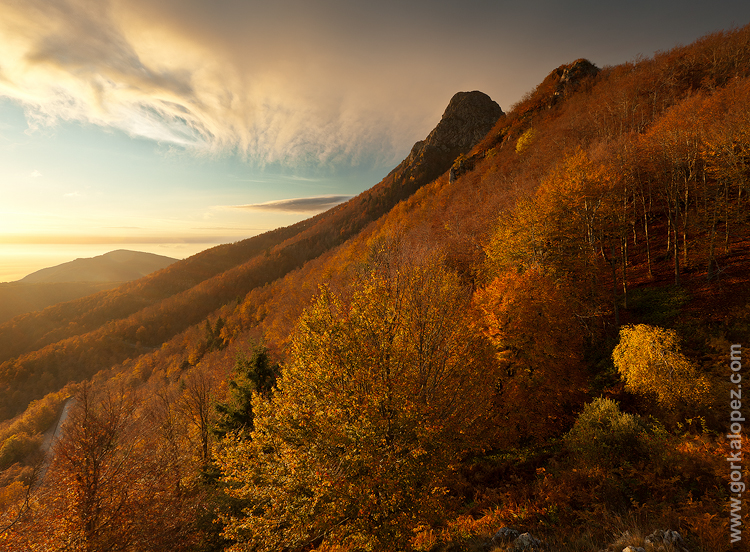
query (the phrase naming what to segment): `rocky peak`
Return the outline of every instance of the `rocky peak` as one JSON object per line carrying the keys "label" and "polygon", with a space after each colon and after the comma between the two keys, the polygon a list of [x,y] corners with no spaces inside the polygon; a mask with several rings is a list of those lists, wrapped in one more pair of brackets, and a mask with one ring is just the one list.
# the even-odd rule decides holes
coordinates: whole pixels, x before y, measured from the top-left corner
{"label": "rocky peak", "polygon": [[[453,96],[437,125],[425,139],[416,143],[407,158],[400,163],[377,188],[377,195],[389,198],[390,201],[399,201],[408,197],[421,187],[431,182],[448,171],[460,155],[465,154],[482,140],[504,114],[501,108],[488,95],[474,90],[473,92],[459,92]],[[372,201],[368,212],[375,217],[381,203]]]}
{"label": "rocky peak", "polygon": [[456,149],[461,149],[464,154],[485,136],[503,114],[501,107],[487,95],[478,91],[471,92],[460,92],[454,95],[443,114],[440,121],[423,143],[427,146],[435,147],[445,151]]}
{"label": "rocky peak", "polygon": [[585,59],[578,59],[572,63],[558,67],[553,73],[557,80],[552,101],[554,103],[576,90],[581,82],[586,78],[595,76],[601,71],[597,66]]}
{"label": "rocky peak", "polygon": [[460,92],[454,95],[444,112],[440,121],[425,140],[417,142],[413,147],[409,156],[402,164],[405,174],[411,173],[412,178],[426,173],[433,179],[448,170],[456,157],[467,152],[484,138],[500,117],[504,115],[501,107],[486,94],[478,91]]}

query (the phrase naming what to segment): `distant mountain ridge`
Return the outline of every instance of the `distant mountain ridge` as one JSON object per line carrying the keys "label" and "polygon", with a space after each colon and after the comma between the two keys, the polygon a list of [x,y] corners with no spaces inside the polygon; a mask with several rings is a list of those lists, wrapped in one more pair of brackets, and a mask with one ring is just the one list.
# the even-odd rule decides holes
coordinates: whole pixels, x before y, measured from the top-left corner
{"label": "distant mountain ridge", "polygon": [[170,257],[149,253],[126,250],[116,250],[105,254],[89,258],[81,258],[52,267],[44,268],[26,276],[18,281],[25,283],[97,282],[124,282],[136,280],[158,270],[165,268],[179,260]]}

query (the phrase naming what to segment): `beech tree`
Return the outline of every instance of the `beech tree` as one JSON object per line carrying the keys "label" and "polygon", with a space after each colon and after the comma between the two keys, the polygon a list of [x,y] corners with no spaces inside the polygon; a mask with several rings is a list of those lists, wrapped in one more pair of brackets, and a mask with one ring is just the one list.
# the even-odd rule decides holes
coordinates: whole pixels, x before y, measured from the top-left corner
{"label": "beech tree", "polygon": [[701,154],[706,164],[706,176],[702,188],[702,198],[704,227],[709,229],[708,247],[707,278],[712,281],[717,275],[719,267],[716,258],[716,252],[721,219],[723,219],[724,251],[729,252],[730,233],[747,220],[747,185],[750,172],[750,110],[747,103],[750,98],[750,79],[743,79],[736,82],[711,97],[707,107],[711,115],[711,124],[703,137]]}
{"label": "beech tree", "polygon": [[694,407],[703,404],[707,397],[709,384],[707,378],[699,373],[697,367],[681,352],[679,338],[676,331],[643,324],[627,326],[620,329],[620,341],[614,350],[612,356],[615,365],[625,381],[627,389],[639,394],[654,398],[659,405],[672,413],[683,406]]}
{"label": "beech tree", "polygon": [[208,466],[210,459],[211,428],[214,416],[213,403],[216,384],[215,377],[205,366],[200,365],[191,369],[180,382],[182,392],[179,401],[179,407],[197,435],[191,437],[196,441],[200,456],[202,466]]}
{"label": "beech tree", "polygon": [[249,502],[243,516],[226,518],[226,536],[237,541],[232,550],[299,550],[326,541],[374,550],[406,549],[416,524],[438,519],[443,497],[442,478],[466,449],[481,445],[480,434],[490,426],[494,375],[481,360],[486,347],[483,338],[465,323],[465,312],[470,305],[467,290],[436,259],[409,263],[383,243],[377,244],[348,302],[325,287],[302,316],[292,342],[291,356],[269,401],[254,394],[255,428],[249,440],[230,434],[217,458],[232,496]]}
{"label": "beech tree", "polygon": [[502,425],[506,438],[514,440],[542,439],[559,431],[572,419],[571,413],[582,400],[585,383],[583,356],[584,348],[584,329],[575,315],[574,290],[565,287],[537,269],[531,269],[521,274],[507,273],[500,276],[476,294],[475,300],[483,316],[484,331],[494,346],[498,361],[502,370],[497,382],[500,397],[497,411],[502,415]]}
{"label": "beech tree", "polygon": [[76,402],[65,425],[65,436],[55,448],[55,462],[48,476],[57,488],[61,486],[67,487],[67,506],[64,516],[64,540],[71,542],[75,548],[86,551],[107,550],[127,550],[133,534],[132,521],[121,514],[129,505],[130,489],[136,468],[132,448],[134,444],[131,436],[125,436],[130,431],[134,407],[131,397],[122,391],[109,390],[97,397],[90,383],[83,383],[76,395]]}
{"label": "beech tree", "polygon": [[8,542],[2,541],[5,550],[141,551],[146,552],[168,549],[176,551],[191,549],[196,539],[194,527],[198,494],[181,484],[189,481],[184,470],[175,469],[174,452],[160,431],[150,431],[156,421],[151,404],[119,381],[107,383],[83,382],[75,396],[75,403],[62,427],[62,436],[53,449],[54,457],[39,486],[30,497],[27,513],[8,536]]}

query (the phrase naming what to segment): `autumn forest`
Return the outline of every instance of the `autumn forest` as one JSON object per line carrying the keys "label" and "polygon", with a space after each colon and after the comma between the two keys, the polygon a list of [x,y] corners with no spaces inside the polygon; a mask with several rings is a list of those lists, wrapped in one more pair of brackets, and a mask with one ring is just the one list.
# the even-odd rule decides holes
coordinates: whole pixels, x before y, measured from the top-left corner
{"label": "autumn forest", "polygon": [[[747,509],[732,517],[729,454],[750,447],[744,434],[727,440],[735,384],[729,367],[750,338],[750,25],[621,65],[601,68],[582,58],[553,70],[534,90],[504,112],[481,92],[456,94],[435,130],[380,183],[346,203],[295,225],[205,251],[133,282],[0,323],[0,549],[10,551],[378,551],[519,550],[517,541],[497,535],[502,527],[534,536],[530,549],[593,552],[645,545],[647,550],[733,551],[732,529],[748,524]],[[680,532],[680,544],[647,542],[646,535],[667,529]]]}

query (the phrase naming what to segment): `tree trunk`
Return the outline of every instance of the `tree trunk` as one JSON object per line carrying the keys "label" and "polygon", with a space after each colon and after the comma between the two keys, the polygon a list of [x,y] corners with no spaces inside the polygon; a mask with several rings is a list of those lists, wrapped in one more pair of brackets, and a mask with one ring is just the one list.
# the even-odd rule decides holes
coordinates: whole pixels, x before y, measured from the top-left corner
{"label": "tree trunk", "polygon": [[648,215],[646,212],[644,215],[644,228],[646,247],[648,274],[649,279],[653,281],[652,263],[650,251],[650,241],[649,232]]}
{"label": "tree trunk", "polygon": [[614,245],[611,245],[610,257],[609,261],[612,269],[613,283],[613,304],[614,308],[615,324],[616,328],[619,328],[620,324],[618,298],[617,289],[618,291],[617,280],[616,260],[617,258],[616,253]]}
{"label": "tree trunk", "polygon": [[677,229],[675,226],[675,231],[674,264],[675,283],[678,287],[680,284],[680,272],[679,253],[678,240]]}
{"label": "tree trunk", "polygon": [[623,270],[622,286],[623,290],[623,307],[627,310],[627,275],[628,253],[628,241],[626,236],[621,237],[621,254]]}
{"label": "tree trunk", "polygon": [[688,216],[689,212],[688,205],[688,200],[689,188],[687,180],[685,186],[685,195],[684,199],[685,203],[682,223],[683,245],[683,265],[686,269],[688,266],[688,243],[687,238]]}

